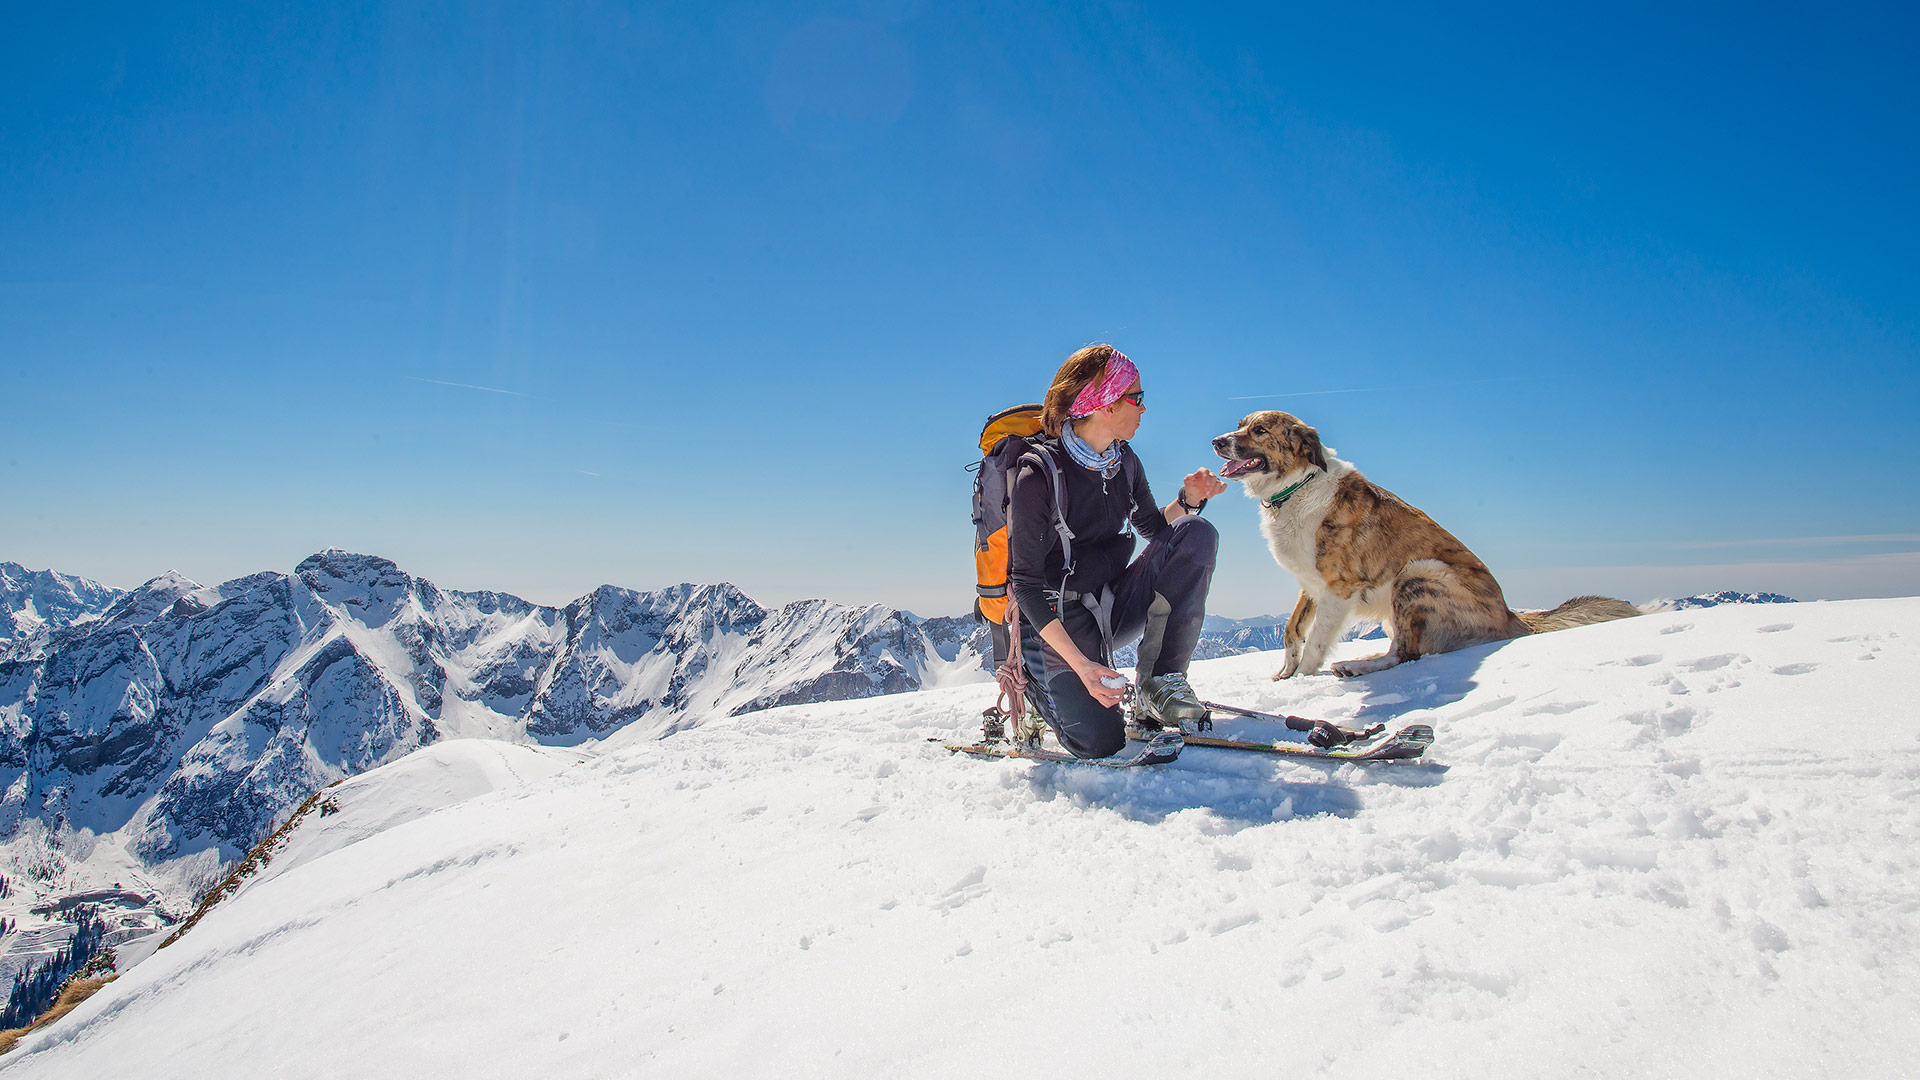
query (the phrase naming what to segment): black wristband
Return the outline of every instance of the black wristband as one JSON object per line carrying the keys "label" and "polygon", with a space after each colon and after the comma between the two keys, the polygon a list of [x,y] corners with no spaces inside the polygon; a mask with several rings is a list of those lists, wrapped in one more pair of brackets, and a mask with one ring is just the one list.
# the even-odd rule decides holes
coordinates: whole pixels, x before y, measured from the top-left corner
{"label": "black wristband", "polygon": [[1197,514],[1203,511],[1209,499],[1202,499],[1197,507],[1186,502],[1184,491],[1177,498],[1178,504],[1184,509],[1191,513]]}

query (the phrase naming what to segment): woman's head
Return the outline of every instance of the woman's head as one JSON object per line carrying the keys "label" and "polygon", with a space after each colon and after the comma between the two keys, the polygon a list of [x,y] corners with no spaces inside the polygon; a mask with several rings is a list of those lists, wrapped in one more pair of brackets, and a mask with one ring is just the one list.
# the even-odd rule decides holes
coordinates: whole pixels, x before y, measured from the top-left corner
{"label": "woman's head", "polygon": [[[1077,351],[1060,367],[1044,399],[1041,423],[1050,435],[1060,436],[1065,420],[1106,411],[1121,403],[1123,396],[1138,389],[1139,373],[1127,356],[1110,345],[1096,344]],[[1136,403],[1134,409],[1144,408]]]}

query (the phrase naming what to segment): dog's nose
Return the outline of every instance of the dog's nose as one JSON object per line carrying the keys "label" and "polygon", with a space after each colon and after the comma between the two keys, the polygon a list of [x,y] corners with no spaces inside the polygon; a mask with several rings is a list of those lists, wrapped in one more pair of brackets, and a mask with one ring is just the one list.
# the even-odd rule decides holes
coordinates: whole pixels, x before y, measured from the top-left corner
{"label": "dog's nose", "polygon": [[1224,451],[1231,439],[1231,435],[1222,435],[1213,439],[1212,444],[1216,451]]}

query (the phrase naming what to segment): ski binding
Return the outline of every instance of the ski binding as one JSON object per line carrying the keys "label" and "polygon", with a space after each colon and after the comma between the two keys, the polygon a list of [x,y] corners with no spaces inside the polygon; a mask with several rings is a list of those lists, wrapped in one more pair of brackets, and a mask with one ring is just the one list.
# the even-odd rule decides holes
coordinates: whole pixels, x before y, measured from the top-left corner
{"label": "ski binding", "polygon": [[1181,733],[1175,731],[1141,732],[1138,737],[1130,737],[1120,752],[1105,758],[1078,758],[1067,752],[1009,741],[984,741],[970,744],[944,743],[944,748],[950,751],[980,757],[1012,758],[1119,768],[1162,764],[1176,760],[1187,741]]}

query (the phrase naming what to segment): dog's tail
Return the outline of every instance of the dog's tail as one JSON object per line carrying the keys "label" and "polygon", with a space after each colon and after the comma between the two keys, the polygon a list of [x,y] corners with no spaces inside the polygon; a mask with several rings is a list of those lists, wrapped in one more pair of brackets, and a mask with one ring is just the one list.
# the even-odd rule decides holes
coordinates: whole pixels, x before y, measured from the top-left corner
{"label": "dog's tail", "polygon": [[1625,601],[1599,596],[1588,595],[1572,598],[1550,611],[1517,613],[1518,620],[1533,634],[1542,633],[1640,615],[1642,611]]}

